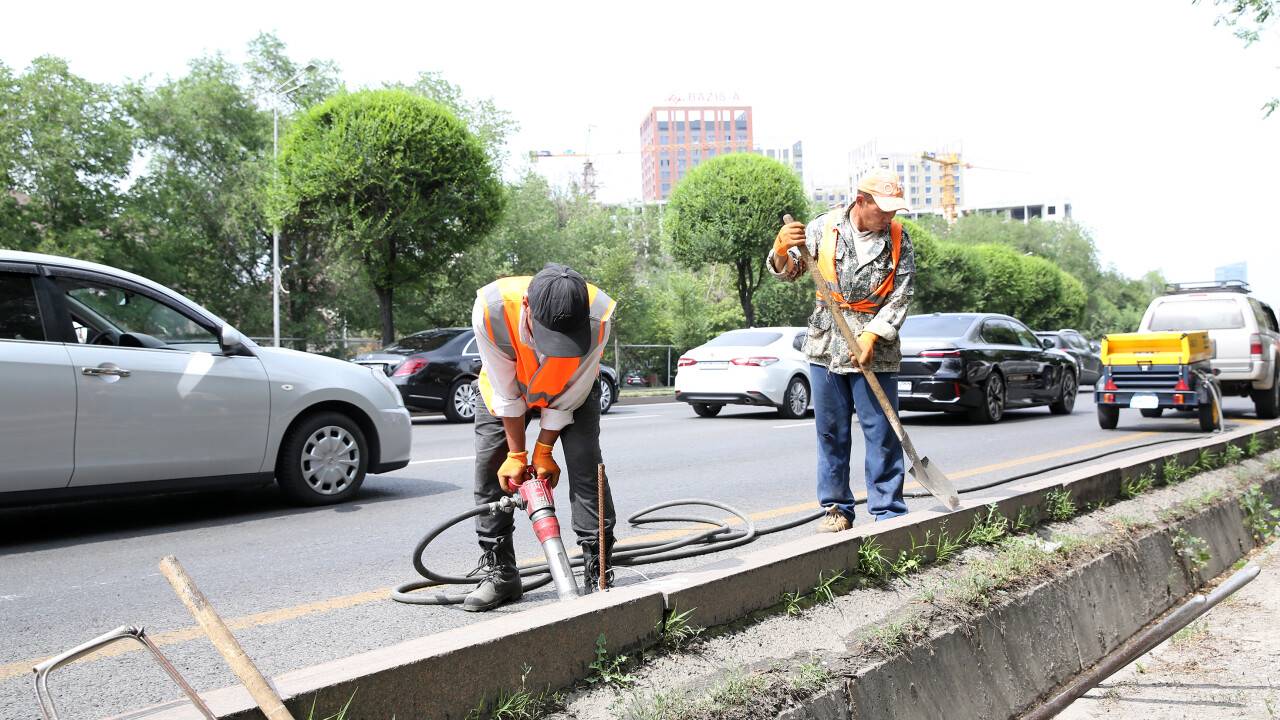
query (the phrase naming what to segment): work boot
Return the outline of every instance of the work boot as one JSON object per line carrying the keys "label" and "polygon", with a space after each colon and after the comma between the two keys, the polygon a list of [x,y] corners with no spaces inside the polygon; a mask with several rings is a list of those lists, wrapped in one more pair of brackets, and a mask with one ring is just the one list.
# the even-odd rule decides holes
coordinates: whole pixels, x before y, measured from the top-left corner
{"label": "work boot", "polygon": [[[600,559],[597,541],[584,541],[579,543],[582,550],[584,563],[583,579],[585,593],[589,594],[599,589],[600,575]],[[612,561],[613,538],[607,538],[605,556],[606,569],[605,584],[606,589],[612,588],[614,580],[614,571]]]}
{"label": "work boot", "polygon": [[473,612],[488,611],[510,601],[518,600],[522,597],[523,587],[517,566],[511,535],[499,539],[496,543],[480,543],[484,552],[476,568],[469,575],[478,575],[483,576],[477,587],[467,595],[462,605],[463,610]]}
{"label": "work boot", "polygon": [[827,507],[827,514],[819,521],[816,532],[823,533],[837,532],[847,530],[851,527],[851,521],[836,506]]}

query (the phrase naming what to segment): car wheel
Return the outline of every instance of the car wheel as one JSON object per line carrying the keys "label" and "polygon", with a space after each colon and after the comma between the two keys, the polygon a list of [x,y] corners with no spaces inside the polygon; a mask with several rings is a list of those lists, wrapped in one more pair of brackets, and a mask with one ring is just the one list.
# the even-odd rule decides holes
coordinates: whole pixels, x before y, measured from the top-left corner
{"label": "car wheel", "polygon": [[359,426],[346,415],[333,412],[322,412],[302,418],[282,443],[276,469],[276,479],[283,493],[292,501],[300,505],[315,506],[339,503],[350,499],[356,494],[365,477],[369,457],[367,441]]}
{"label": "car wheel", "polygon": [[601,377],[599,380],[600,390],[599,394],[600,410],[601,415],[606,414],[611,410],[616,398],[616,392],[612,384],[608,379]]}
{"label": "car wheel", "polygon": [[700,417],[709,418],[714,417],[719,414],[723,406],[722,404],[692,403],[692,407],[695,413]]}
{"label": "car wheel", "polygon": [[1070,414],[1073,410],[1079,387],[1075,374],[1071,370],[1064,373],[1060,396],[1057,401],[1053,402],[1050,406],[1051,413],[1061,415],[1066,414]]}
{"label": "car wheel", "polygon": [[1140,410],[1141,416],[1148,418],[1158,418],[1162,417],[1164,410],[1163,408],[1145,408]]}
{"label": "car wheel", "polygon": [[1003,416],[1006,400],[1006,390],[1002,376],[997,372],[992,372],[984,386],[983,397],[980,406],[970,409],[969,416],[971,420],[984,423],[997,423]]}
{"label": "car wheel", "polygon": [[1272,389],[1255,391],[1253,397],[1257,417],[1261,419],[1274,419],[1280,416],[1280,374],[1274,379]]}
{"label": "car wheel", "polygon": [[476,404],[480,399],[472,379],[465,378],[455,381],[451,386],[444,407],[444,415],[448,421],[456,423],[465,423],[474,422]]}
{"label": "car wheel", "polygon": [[782,404],[778,409],[779,417],[793,419],[804,417],[808,409],[810,396],[808,385],[802,377],[796,376],[790,382],[784,395]]}
{"label": "car wheel", "polygon": [[1119,414],[1119,408],[1112,406],[1097,406],[1096,408],[1098,423],[1101,429],[1108,430],[1112,430],[1116,428],[1118,424]]}

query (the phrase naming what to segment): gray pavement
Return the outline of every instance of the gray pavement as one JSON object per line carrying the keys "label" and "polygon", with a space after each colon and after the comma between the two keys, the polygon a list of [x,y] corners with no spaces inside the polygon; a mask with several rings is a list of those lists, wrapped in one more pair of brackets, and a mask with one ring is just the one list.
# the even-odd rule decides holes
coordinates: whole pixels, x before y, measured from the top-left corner
{"label": "gray pavement", "polygon": [[[358,502],[332,508],[298,509],[286,505],[274,489],[0,510],[0,718],[38,718],[31,687],[30,664],[121,624],[144,624],[191,683],[203,691],[235,682],[158,573],[156,563],[162,555],[176,554],[266,673],[275,674],[484,619],[452,608],[401,605],[386,598],[389,587],[415,578],[408,554],[428,527],[471,506],[471,428],[430,417],[415,422],[414,463],[400,472],[369,478]],[[682,497],[710,497],[761,515],[760,526],[795,518],[813,504],[813,419],[783,420],[770,411],[730,407],[714,420],[697,418],[685,404],[618,405],[603,421],[603,446],[620,518],[656,502]],[[1012,412],[997,426],[977,426],[955,416],[906,413],[903,418],[917,446],[966,488],[1166,438],[1199,436],[1191,418],[1141,419],[1135,410],[1123,413],[1120,430],[1099,430],[1086,387],[1083,393],[1072,416],[1053,416],[1044,408]],[[177,689],[139,652],[120,652],[80,662],[56,674],[50,684],[66,717],[100,717],[178,697]],[[446,572],[462,575],[473,567],[478,555],[469,525],[446,532],[432,548],[429,563]],[[1244,399],[1227,399],[1228,423],[1252,423],[1252,405]],[[532,560],[538,551],[524,519],[517,520],[517,552]],[[707,562],[697,558],[637,568],[650,577]],[[801,526],[728,553],[745,552],[812,532]],[[555,598],[545,589],[500,612],[513,612]],[[620,568],[620,582],[640,582],[639,572]],[[854,448],[855,489],[860,485],[861,449]],[[652,532],[619,525],[620,539]],[[567,487],[557,489],[557,502],[567,508]],[[911,502],[916,508],[935,504],[926,499]]]}

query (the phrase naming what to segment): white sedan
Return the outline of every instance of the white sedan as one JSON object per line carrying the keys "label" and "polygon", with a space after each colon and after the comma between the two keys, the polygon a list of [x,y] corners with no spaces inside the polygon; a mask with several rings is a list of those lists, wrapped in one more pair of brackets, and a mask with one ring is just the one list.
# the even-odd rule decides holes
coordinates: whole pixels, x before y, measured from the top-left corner
{"label": "white sedan", "polygon": [[277,482],[286,496],[302,505],[325,505],[353,498],[367,474],[404,468],[410,457],[411,423],[399,392],[382,371],[318,355],[258,346],[220,319],[174,291],[127,272],[74,259],[0,250],[0,485],[0,506],[101,496],[188,490]]}
{"label": "white sedan", "polygon": [[685,353],[679,360],[675,384],[676,400],[689,403],[700,417],[714,417],[727,404],[774,407],[783,418],[800,418],[808,411],[811,397],[808,362],[802,351],[807,329],[800,327],[765,327],[730,331]]}

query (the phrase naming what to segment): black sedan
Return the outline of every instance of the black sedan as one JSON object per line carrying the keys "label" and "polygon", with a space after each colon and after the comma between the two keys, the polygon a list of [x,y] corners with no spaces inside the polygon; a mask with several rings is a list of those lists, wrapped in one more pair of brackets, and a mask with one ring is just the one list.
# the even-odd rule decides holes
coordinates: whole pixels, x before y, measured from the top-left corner
{"label": "black sedan", "polygon": [[[412,411],[442,412],[451,422],[473,422],[477,398],[472,383],[478,376],[481,365],[473,331],[470,327],[432,329],[410,335],[377,352],[361,354],[354,359],[355,363],[381,367],[391,378],[402,394],[406,407]],[[617,396],[617,375],[613,368],[602,365],[600,379],[600,404],[602,414],[610,410]]]}
{"label": "black sedan", "polygon": [[985,313],[937,313],[907,317],[900,332],[903,357],[898,382],[899,407],[904,410],[966,412],[973,421],[992,423],[999,421],[1007,409],[1048,405],[1053,414],[1069,414],[1073,409],[1079,385],[1075,360],[1065,353],[1047,347],[1023,323],[1009,316]]}
{"label": "black sedan", "polygon": [[1099,354],[1093,348],[1088,340],[1077,331],[1068,328],[1056,331],[1036,331],[1036,336],[1042,340],[1052,340],[1055,348],[1072,356],[1076,361],[1078,378],[1082,384],[1094,385],[1102,374],[1102,363]]}

